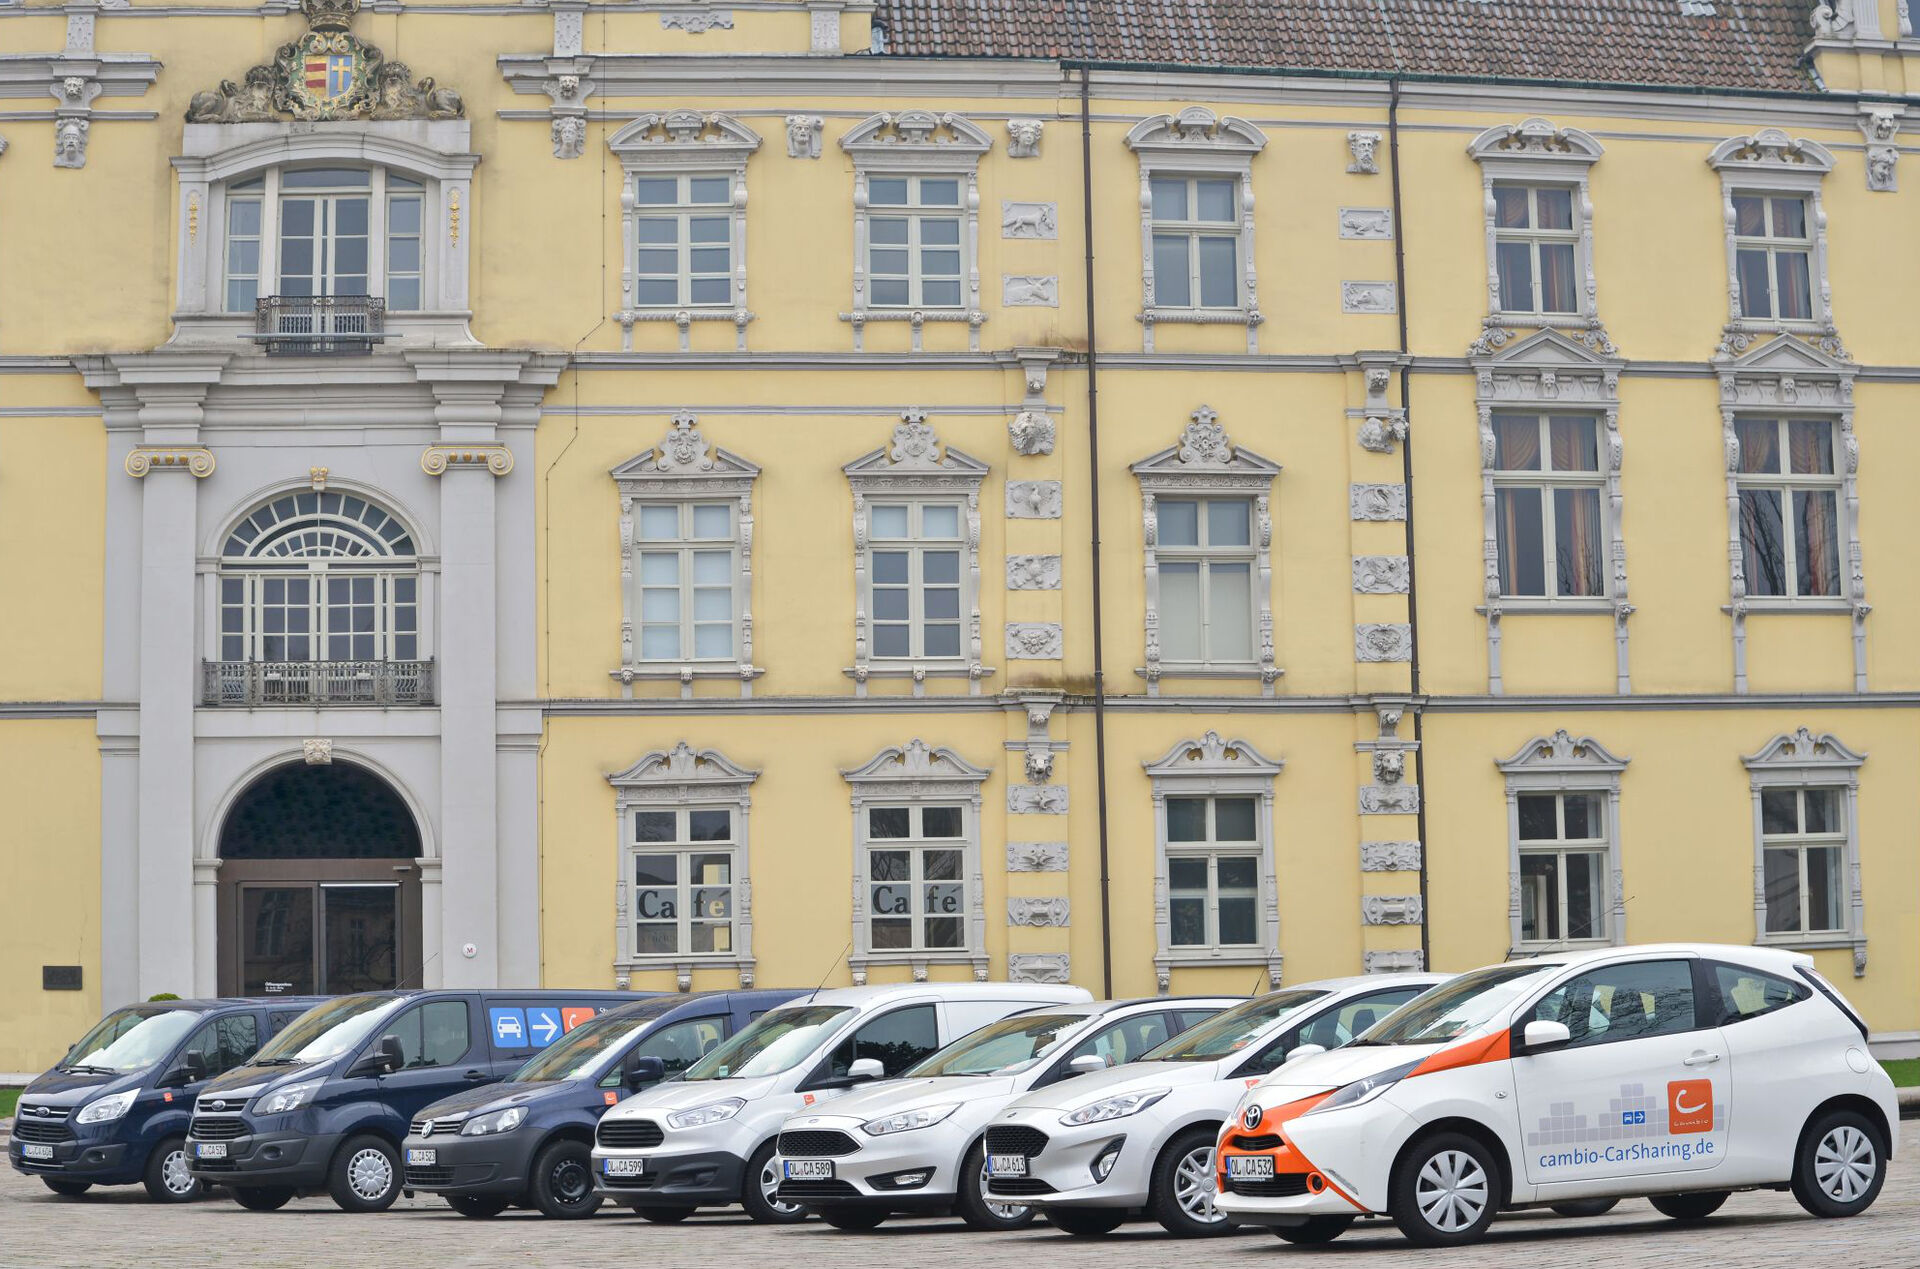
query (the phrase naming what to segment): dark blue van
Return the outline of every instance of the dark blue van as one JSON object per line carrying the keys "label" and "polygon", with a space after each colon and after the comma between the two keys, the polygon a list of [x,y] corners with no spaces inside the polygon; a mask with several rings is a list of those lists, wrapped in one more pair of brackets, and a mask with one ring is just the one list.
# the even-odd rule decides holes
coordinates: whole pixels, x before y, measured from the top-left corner
{"label": "dark blue van", "polygon": [[597,1210],[604,1197],[594,1188],[590,1157],[595,1125],[602,1112],[625,1095],[676,1075],[766,1011],[805,993],[792,989],[662,996],[629,1004],[603,1014],[536,1053],[503,1084],[464,1091],[425,1108],[414,1119],[404,1145],[406,1191],[441,1194],[455,1211],[470,1217],[490,1217],[515,1204],[532,1207],[553,1218],[585,1217]]}
{"label": "dark blue van", "polygon": [[262,1048],[253,1061],[209,1082],[197,1098],[187,1136],[187,1160],[192,1174],[206,1184],[228,1187],[243,1208],[273,1211],[299,1194],[326,1192],[345,1211],[381,1211],[401,1193],[401,1148],[410,1120],[428,1105],[466,1088],[495,1083],[524,1063],[529,1039],[550,1042],[607,1010],[642,998],[637,992],[428,990],[375,992],[338,997],[309,1010]]}
{"label": "dark blue van", "polygon": [[200,1198],[206,1187],[191,1175],[184,1150],[191,1106],[205,1082],[247,1062],[265,1042],[319,1000],[315,997],[274,997],[257,999],[173,1000],[136,1004],[112,1011],[75,1044],[59,1064],[32,1082],[20,1097],[8,1154],[14,1169],[38,1177],[57,1194],[76,1197],[94,1186],[142,1183],[154,1200],[174,1202]]}

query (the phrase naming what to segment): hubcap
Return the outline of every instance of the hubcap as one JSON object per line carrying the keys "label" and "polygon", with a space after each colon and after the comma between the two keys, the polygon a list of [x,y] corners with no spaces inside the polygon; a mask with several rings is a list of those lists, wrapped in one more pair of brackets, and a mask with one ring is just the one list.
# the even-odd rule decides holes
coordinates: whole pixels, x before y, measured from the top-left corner
{"label": "hubcap", "polygon": [[[1027,1214],[1028,1208],[1024,1205],[1001,1203],[985,1200],[984,1205],[987,1211],[995,1218],[1004,1221],[1018,1220]],[[988,1171],[984,1161],[980,1170],[979,1189],[983,1196],[988,1193]]]}
{"label": "hubcap", "polygon": [[557,1201],[570,1206],[580,1204],[591,1192],[591,1183],[587,1169],[576,1159],[562,1159],[553,1169],[550,1175],[550,1187]]}
{"label": "hubcap", "polygon": [[1215,1182],[1213,1172],[1214,1149],[1211,1145],[1190,1151],[1182,1158],[1175,1174],[1175,1198],[1181,1210],[1194,1220],[1210,1224],[1224,1219],[1214,1208]]}
{"label": "hubcap", "polygon": [[1822,1192],[1846,1204],[1855,1201],[1865,1194],[1871,1185],[1877,1169],[1876,1152],[1869,1137],[1854,1126],[1846,1125],[1833,1130],[1824,1136],[1816,1149],[1815,1168],[1816,1181]]}
{"label": "hubcap", "polygon": [[1488,1177],[1478,1162],[1464,1151],[1446,1150],[1435,1154],[1423,1165],[1416,1180],[1415,1203],[1429,1224],[1441,1232],[1454,1233],[1471,1227],[1486,1210],[1489,1199]]}
{"label": "hubcap", "polygon": [[163,1185],[170,1194],[182,1197],[193,1192],[196,1183],[190,1172],[185,1149],[181,1147],[170,1152],[162,1161],[161,1174]]}
{"label": "hubcap", "polygon": [[800,1210],[800,1204],[780,1201],[776,1196],[781,1181],[777,1163],[771,1156],[759,1177],[759,1182],[764,1201],[774,1210],[783,1215],[791,1214]]}
{"label": "hubcap", "polygon": [[376,1149],[366,1148],[352,1156],[348,1165],[348,1182],[353,1192],[364,1201],[373,1202],[385,1196],[393,1181],[392,1165],[384,1153]]}

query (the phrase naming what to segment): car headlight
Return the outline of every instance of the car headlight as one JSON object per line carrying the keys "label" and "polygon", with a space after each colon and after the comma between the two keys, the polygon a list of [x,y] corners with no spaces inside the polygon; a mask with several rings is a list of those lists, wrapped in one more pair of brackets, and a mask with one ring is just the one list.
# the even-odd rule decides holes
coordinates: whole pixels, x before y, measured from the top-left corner
{"label": "car headlight", "polygon": [[517,1106],[496,1112],[475,1116],[467,1120],[461,1129],[461,1135],[477,1136],[508,1132],[516,1128],[525,1118],[525,1108]]}
{"label": "car headlight", "polygon": [[1306,1113],[1311,1114],[1357,1106],[1371,1100],[1412,1073],[1421,1063],[1422,1059],[1391,1068],[1350,1083],[1336,1090]]}
{"label": "car headlight", "polygon": [[673,1113],[667,1117],[668,1126],[677,1129],[695,1128],[733,1118],[746,1104],[742,1099],[732,1098]]}
{"label": "car headlight", "polygon": [[1131,1116],[1152,1105],[1166,1096],[1170,1090],[1165,1088],[1128,1093],[1100,1100],[1063,1115],[1060,1120],[1063,1125],[1076,1126],[1090,1124]]}
{"label": "car headlight", "polygon": [[940,1122],[949,1117],[958,1107],[958,1103],[953,1103],[922,1108],[876,1119],[863,1124],[862,1128],[867,1134],[877,1136],[925,1128]]}
{"label": "car headlight", "polygon": [[125,1116],[137,1096],[137,1090],[130,1090],[99,1098],[83,1107],[75,1117],[78,1123],[87,1124],[113,1121]]}
{"label": "car headlight", "polygon": [[310,1102],[322,1085],[323,1080],[292,1085],[272,1092],[257,1100],[254,1107],[255,1113],[264,1115],[290,1112]]}

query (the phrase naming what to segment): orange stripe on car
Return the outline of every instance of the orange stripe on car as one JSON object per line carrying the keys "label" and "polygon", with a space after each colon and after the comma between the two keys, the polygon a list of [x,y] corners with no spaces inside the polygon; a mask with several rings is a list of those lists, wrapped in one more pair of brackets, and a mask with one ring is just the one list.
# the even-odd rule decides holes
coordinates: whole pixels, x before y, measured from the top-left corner
{"label": "orange stripe on car", "polygon": [[1295,1145],[1283,1137],[1280,1146],[1259,1150],[1248,1149],[1236,1143],[1236,1137],[1278,1135],[1282,1125],[1314,1108],[1335,1090],[1329,1090],[1264,1111],[1259,1129],[1247,1130],[1238,1120],[1228,1126],[1216,1148],[1216,1191],[1226,1190],[1226,1159],[1228,1155],[1265,1155],[1273,1158],[1275,1174],[1308,1174],[1309,1193],[1321,1192],[1312,1188],[1314,1177],[1319,1178],[1322,1190],[1330,1190],[1362,1212],[1369,1210],[1326,1177]]}
{"label": "orange stripe on car", "polygon": [[1423,1061],[1409,1073],[1408,1078],[1478,1064],[1510,1060],[1511,1048],[1509,1031],[1503,1029],[1491,1035],[1467,1041],[1441,1050]]}

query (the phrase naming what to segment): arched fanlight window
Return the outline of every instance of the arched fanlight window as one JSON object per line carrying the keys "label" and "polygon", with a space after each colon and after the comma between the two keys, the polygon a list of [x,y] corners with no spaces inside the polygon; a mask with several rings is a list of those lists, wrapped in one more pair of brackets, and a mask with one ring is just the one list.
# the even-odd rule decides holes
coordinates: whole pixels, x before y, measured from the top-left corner
{"label": "arched fanlight window", "polygon": [[255,510],[235,527],[222,548],[220,566],[220,657],[225,662],[412,661],[419,659],[419,571],[414,542],[404,525],[383,508],[351,494],[303,492],[281,496]]}

